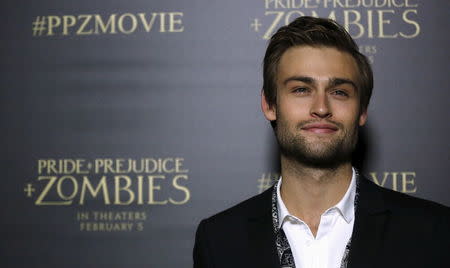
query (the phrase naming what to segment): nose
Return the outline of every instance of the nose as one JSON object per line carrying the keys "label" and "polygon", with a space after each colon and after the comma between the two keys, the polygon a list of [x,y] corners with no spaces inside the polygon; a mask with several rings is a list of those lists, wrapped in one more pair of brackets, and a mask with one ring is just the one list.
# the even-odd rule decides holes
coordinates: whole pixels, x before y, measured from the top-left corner
{"label": "nose", "polygon": [[312,117],[317,118],[328,118],[332,116],[331,111],[327,97],[325,93],[318,93],[313,97],[312,102],[310,113]]}

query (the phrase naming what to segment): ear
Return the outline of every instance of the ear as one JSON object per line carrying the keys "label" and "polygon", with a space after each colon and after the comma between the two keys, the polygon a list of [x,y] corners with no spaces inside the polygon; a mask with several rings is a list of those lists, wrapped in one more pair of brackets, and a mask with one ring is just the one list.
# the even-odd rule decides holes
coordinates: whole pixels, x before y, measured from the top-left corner
{"label": "ear", "polygon": [[361,126],[365,125],[365,124],[367,120],[367,109],[363,109],[365,110],[360,114],[359,119],[359,126]]}
{"label": "ear", "polygon": [[275,121],[276,119],[276,105],[274,104],[270,105],[267,100],[264,93],[264,90],[261,90],[261,108],[267,120],[271,121]]}

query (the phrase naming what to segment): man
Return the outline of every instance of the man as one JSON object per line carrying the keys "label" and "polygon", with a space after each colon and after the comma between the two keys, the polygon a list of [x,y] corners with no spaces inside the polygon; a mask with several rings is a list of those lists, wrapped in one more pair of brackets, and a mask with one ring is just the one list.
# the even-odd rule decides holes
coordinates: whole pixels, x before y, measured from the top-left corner
{"label": "man", "polygon": [[416,267],[450,267],[446,254],[449,249],[449,209],[433,202],[422,200],[381,188],[358,174],[351,164],[351,157],[357,142],[359,127],[365,124],[373,84],[371,67],[350,36],[343,28],[331,20],[308,17],[301,17],[278,30],[271,38],[264,60],[264,82],[261,101],[263,114],[272,123],[281,153],[281,178],[273,187],[261,194],[201,222],[197,231],[194,252],[194,267],[236,268],[241,267]]}

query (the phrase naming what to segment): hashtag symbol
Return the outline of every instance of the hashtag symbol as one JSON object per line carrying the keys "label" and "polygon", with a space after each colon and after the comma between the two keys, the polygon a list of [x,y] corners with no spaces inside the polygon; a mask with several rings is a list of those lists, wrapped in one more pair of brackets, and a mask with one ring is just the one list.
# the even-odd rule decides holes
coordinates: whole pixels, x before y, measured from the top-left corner
{"label": "hashtag symbol", "polygon": [[258,179],[258,185],[259,193],[261,193],[271,187],[273,180],[273,174],[269,173],[263,173],[261,177],[261,178]]}
{"label": "hashtag symbol", "polygon": [[33,37],[34,36],[41,36],[46,29],[45,24],[46,26],[46,17],[44,16],[37,16],[35,21],[32,24]]}

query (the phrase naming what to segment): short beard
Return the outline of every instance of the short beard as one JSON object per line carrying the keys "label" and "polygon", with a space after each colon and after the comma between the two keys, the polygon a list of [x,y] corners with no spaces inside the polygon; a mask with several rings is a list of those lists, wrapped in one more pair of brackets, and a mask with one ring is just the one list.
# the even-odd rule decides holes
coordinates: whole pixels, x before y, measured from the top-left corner
{"label": "short beard", "polygon": [[[335,169],[345,163],[351,162],[352,153],[355,149],[358,138],[358,126],[356,122],[354,129],[345,130],[341,124],[334,122],[331,123],[335,125],[340,129],[344,131],[343,136],[339,139],[326,142],[328,144],[318,144],[323,148],[314,148],[315,146],[307,141],[303,135],[294,135],[288,131],[286,131],[287,127],[280,128],[280,123],[284,126],[283,122],[278,122],[275,131],[281,154],[285,157],[308,167],[322,169]],[[297,131],[301,131],[301,128],[306,124],[311,123],[310,121],[299,124],[296,128]]]}

